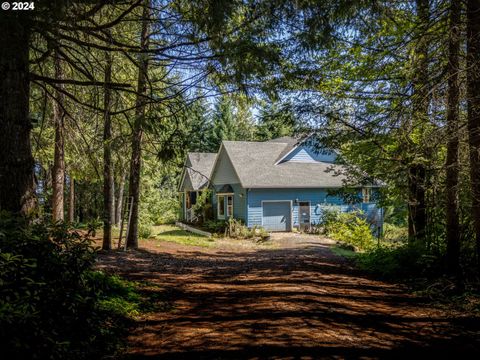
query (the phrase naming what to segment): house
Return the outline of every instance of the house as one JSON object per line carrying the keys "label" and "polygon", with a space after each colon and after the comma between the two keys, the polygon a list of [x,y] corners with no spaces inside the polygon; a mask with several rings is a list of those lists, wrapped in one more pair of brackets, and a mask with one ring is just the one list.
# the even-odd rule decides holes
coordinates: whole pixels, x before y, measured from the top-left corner
{"label": "house", "polygon": [[335,192],[343,188],[346,182],[345,167],[336,163],[337,153],[330,149],[320,147],[315,142],[308,138],[302,141],[289,137],[284,137],[264,142],[234,141],[223,141],[217,153],[188,153],[179,189],[182,203],[182,220],[193,221],[196,215],[191,212],[199,193],[207,188],[212,190],[213,217],[217,219],[227,219],[231,217],[243,220],[248,227],[260,226],[269,231],[291,231],[295,228],[303,229],[320,222],[322,214],[326,209],[336,209],[343,212],[362,210],[375,230],[381,230],[383,223],[383,210],[376,205],[373,195],[381,185],[354,186],[359,200],[353,203]]}

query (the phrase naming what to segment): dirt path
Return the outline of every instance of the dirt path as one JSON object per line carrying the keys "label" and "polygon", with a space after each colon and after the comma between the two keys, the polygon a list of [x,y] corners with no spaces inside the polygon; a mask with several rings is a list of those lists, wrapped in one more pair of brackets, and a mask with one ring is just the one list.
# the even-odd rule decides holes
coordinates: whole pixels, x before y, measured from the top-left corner
{"label": "dirt path", "polygon": [[146,242],[142,250],[101,255],[98,265],[132,279],[150,281],[158,285],[151,288],[153,299],[171,302],[171,308],[150,314],[140,320],[129,338],[128,359],[232,359],[402,358],[406,357],[441,358],[451,357],[457,359],[480,358],[480,320],[433,308],[427,303],[406,293],[401,287],[370,279],[359,273],[331,252],[327,243],[309,238],[297,239],[297,243],[280,238],[275,249],[265,250],[221,248],[212,249],[186,247],[170,243],[155,244]]}

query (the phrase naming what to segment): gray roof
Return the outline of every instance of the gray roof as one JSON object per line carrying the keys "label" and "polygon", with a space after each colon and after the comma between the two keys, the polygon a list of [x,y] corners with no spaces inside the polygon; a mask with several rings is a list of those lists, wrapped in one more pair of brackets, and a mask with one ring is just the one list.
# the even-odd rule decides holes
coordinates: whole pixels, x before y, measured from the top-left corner
{"label": "gray roof", "polygon": [[191,183],[194,190],[198,190],[208,185],[215,161],[217,153],[210,153],[190,152],[187,156],[187,167],[186,171],[190,178]]}
{"label": "gray roof", "polygon": [[237,173],[242,186],[246,188],[335,188],[345,186],[346,176],[343,174],[345,169],[342,165],[320,162],[312,163],[286,162],[275,165],[279,159],[290,151],[298,141],[292,138],[288,138],[282,141],[284,139],[278,139],[274,141],[260,142],[232,141],[223,141],[223,146],[229,157]]}

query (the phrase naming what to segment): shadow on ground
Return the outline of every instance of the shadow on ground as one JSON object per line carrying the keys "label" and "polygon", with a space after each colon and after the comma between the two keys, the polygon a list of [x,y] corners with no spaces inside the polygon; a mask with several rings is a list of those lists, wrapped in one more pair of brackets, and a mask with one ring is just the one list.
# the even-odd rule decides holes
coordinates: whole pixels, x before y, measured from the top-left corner
{"label": "shadow on ground", "polygon": [[433,307],[425,300],[411,296],[401,287],[365,277],[333,254],[326,245],[311,243],[298,248],[237,252],[203,250],[193,251],[187,247],[168,248],[164,253],[154,249],[100,254],[99,266],[134,280],[145,280],[156,284],[151,290],[153,299],[168,299],[172,306],[170,311],[151,313],[139,320],[128,339],[129,344],[125,359],[265,359],[370,358],[441,357],[472,358],[480,356],[480,320],[457,313],[447,313]]}

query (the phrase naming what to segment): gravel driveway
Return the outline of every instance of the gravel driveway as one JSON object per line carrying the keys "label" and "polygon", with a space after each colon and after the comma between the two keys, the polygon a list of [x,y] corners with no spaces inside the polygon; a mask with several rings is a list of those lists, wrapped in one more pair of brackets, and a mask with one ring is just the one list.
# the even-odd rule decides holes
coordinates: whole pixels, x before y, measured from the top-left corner
{"label": "gravel driveway", "polygon": [[236,248],[235,243],[222,243],[216,248],[198,248],[169,243],[143,242],[141,251],[115,252],[100,255],[99,266],[132,279],[148,281],[156,285],[150,288],[152,299],[169,302],[170,306],[139,319],[128,340],[129,345],[125,357],[129,359],[288,359],[401,358],[409,357],[438,358],[454,357],[458,359],[480,357],[480,325],[478,319],[438,309],[422,299],[412,296],[400,286],[379,281],[366,277],[330,251],[331,241],[312,236],[287,234],[274,234],[270,249],[243,246]]}

